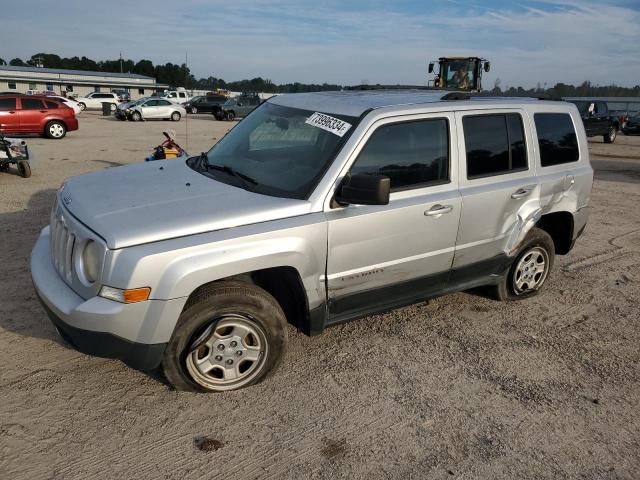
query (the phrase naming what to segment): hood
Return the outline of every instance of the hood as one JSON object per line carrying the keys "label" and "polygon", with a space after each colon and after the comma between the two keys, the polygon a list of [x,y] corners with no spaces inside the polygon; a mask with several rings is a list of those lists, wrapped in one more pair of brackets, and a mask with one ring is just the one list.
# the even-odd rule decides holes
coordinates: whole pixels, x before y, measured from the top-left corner
{"label": "hood", "polygon": [[60,194],[60,200],[76,218],[103,238],[111,250],[146,243],[311,213],[308,201],[267,196],[255,193],[211,179],[193,170],[186,165],[185,159],[154,161],[106,169],[101,171],[70,178]]}

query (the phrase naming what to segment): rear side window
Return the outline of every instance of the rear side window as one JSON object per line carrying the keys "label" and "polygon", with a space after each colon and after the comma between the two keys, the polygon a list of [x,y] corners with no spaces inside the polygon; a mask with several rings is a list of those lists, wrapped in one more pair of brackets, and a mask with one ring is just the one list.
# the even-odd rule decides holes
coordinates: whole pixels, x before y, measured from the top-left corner
{"label": "rear side window", "polygon": [[16,108],[16,99],[14,98],[1,98],[0,96],[0,111],[4,111],[15,110]]}
{"label": "rear side window", "polygon": [[449,146],[448,123],[447,119],[429,119],[385,125],[376,129],[359,155],[351,169],[351,173],[358,174],[381,174],[389,177],[392,191],[434,184],[449,182]]}
{"label": "rear side window", "polygon": [[58,108],[58,104],[55,102],[49,101],[45,101],[46,107],[49,109],[56,109]]}
{"label": "rear side window", "polygon": [[467,163],[467,175],[469,179],[495,175],[499,175],[527,169],[527,159],[523,125],[521,115],[514,113],[500,114],[469,116],[463,117],[463,123]]}
{"label": "rear side window", "polygon": [[542,167],[574,162],[579,159],[579,151],[576,133],[570,115],[562,113],[536,113],[534,117],[537,133]]}
{"label": "rear side window", "polygon": [[42,101],[38,99],[34,99],[22,98],[22,109],[26,110],[30,110],[43,109],[44,107]]}

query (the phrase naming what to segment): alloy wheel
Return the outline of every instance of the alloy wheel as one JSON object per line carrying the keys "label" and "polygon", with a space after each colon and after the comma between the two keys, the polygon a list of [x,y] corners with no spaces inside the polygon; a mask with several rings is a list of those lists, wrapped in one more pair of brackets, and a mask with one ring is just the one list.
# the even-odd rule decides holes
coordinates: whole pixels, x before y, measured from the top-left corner
{"label": "alloy wheel", "polygon": [[249,382],[261,371],[268,353],[268,346],[266,335],[261,327],[249,317],[239,314],[227,314],[213,320],[195,339],[187,349],[187,353],[185,361],[187,370],[193,380],[201,386],[211,390],[228,390],[237,388]]}
{"label": "alloy wheel", "polygon": [[513,290],[516,295],[521,295],[540,288],[546,279],[549,271],[549,255],[545,249],[538,247],[533,247],[522,254],[514,270],[512,284]]}

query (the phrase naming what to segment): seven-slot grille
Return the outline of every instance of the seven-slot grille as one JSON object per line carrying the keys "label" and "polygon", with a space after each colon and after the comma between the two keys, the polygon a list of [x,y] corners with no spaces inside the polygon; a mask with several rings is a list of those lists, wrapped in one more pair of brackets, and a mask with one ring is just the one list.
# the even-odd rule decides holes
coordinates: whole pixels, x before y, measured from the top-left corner
{"label": "seven-slot grille", "polygon": [[73,270],[73,251],[76,238],[74,234],[70,232],[62,216],[53,214],[50,227],[51,233],[51,255],[54,266],[60,275],[67,283],[71,283]]}

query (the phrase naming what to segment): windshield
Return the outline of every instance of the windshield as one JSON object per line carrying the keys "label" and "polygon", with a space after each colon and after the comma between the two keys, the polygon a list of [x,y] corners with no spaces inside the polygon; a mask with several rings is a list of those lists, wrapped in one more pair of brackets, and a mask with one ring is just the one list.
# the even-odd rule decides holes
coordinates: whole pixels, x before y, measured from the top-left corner
{"label": "windshield", "polygon": [[590,104],[590,102],[584,101],[571,101],[571,103],[574,103],[578,109],[578,110],[581,115],[585,115],[588,113],[588,109]]}
{"label": "windshield", "polygon": [[476,61],[462,60],[449,60],[444,63],[442,76],[444,80],[444,86],[447,88],[461,89],[465,90],[474,88],[474,76],[476,69]]}
{"label": "windshield", "polygon": [[324,115],[309,111],[265,103],[240,122],[203,157],[193,157],[188,160],[189,166],[215,179],[259,193],[290,198],[305,199],[310,195],[317,183],[357,124],[359,118],[336,115]]}

